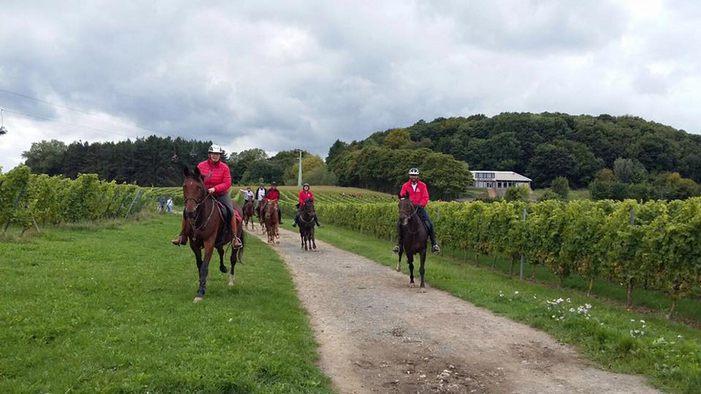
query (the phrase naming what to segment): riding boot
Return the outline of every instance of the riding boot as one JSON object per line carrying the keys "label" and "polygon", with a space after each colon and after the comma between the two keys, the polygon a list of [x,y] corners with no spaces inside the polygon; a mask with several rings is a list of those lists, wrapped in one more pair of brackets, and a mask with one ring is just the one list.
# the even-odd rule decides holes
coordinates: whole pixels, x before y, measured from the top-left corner
{"label": "riding boot", "polygon": [[183,216],[181,224],[181,231],[178,236],[178,237],[172,240],[171,241],[172,244],[177,246],[184,245],[187,243],[187,238],[185,235],[186,221],[184,217],[185,216]]}
{"label": "riding boot", "polygon": [[295,217],[294,220],[293,227],[297,227],[298,223],[299,225],[299,220],[300,216],[299,212],[298,212]]}
{"label": "riding boot", "polygon": [[430,240],[432,247],[432,252],[434,253],[438,253],[440,252],[440,248],[437,244],[435,239],[435,235],[434,228],[432,222],[428,221],[427,220],[426,225],[426,226]]}
{"label": "riding boot", "polygon": [[316,225],[316,226],[321,227],[321,226],[318,220],[318,218],[315,214],[314,218]]}
{"label": "riding boot", "polygon": [[281,210],[278,206],[277,212],[278,214],[279,224],[283,224],[282,219]]}

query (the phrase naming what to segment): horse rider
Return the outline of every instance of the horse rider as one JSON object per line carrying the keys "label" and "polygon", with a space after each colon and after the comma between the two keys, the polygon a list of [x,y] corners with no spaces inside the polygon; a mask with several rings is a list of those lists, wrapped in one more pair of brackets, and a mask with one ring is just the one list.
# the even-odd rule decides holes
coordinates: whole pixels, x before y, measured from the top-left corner
{"label": "horse rider", "polygon": [[[429,201],[429,194],[428,189],[425,183],[419,180],[419,171],[416,167],[409,170],[409,180],[403,184],[399,195],[404,196],[408,195],[411,201],[416,207],[416,212],[418,216],[422,221],[426,227],[431,243],[433,253],[440,253],[440,248],[435,240],[434,226],[425,208]],[[399,246],[402,242],[402,237],[401,224],[398,220],[397,225],[398,234],[399,238],[398,243],[393,250],[397,254],[400,248]]]}
{"label": "horse rider", "polygon": [[243,195],[244,199],[244,203],[249,201],[254,202],[254,194],[249,186],[245,189],[240,189],[240,191]]}
{"label": "horse rider", "polygon": [[[300,190],[298,197],[298,202],[297,207],[298,209],[294,221],[293,227],[296,227],[299,223],[300,215],[303,208],[305,206],[308,199],[313,203],[314,199],[314,196],[310,189],[310,185],[308,183],[304,183],[302,190]],[[314,219],[316,226],[321,227],[318,221],[318,217],[314,214]]]}
{"label": "horse rider", "polygon": [[258,212],[259,207],[260,207],[264,200],[267,192],[262,182],[261,182],[255,194],[256,200],[256,212]]}
{"label": "horse rider", "polygon": [[[231,186],[231,176],[229,168],[221,159],[221,155],[225,152],[219,145],[211,145],[208,150],[208,159],[199,163],[197,166],[202,176],[207,193],[213,196],[228,209],[231,214],[231,219],[228,225],[233,234],[233,247],[237,248],[241,246],[241,241],[233,232],[236,228],[236,216],[234,212],[232,200],[229,195],[229,190]],[[185,218],[185,213],[183,210],[183,216],[180,235],[171,241],[175,245],[183,245],[187,244],[186,229],[187,222]]]}
{"label": "horse rider", "polygon": [[[263,208],[264,209],[268,201],[279,201],[279,195],[280,197],[279,191],[277,188],[277,183],[272,181],[270,188],[266,192],[264,199],[264,203]],[[278,220],[279,224],[282,224],[281,212],[279,204],[277,210],[278,216]]]}

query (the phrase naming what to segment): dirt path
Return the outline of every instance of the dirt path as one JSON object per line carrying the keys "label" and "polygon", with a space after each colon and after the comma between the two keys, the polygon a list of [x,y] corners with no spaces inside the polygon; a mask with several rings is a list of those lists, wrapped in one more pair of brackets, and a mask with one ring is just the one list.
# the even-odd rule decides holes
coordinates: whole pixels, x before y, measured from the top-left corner
{"label": "dirt path", "polygon": [[[657,392],[645,384],[641,377],[610,373],[594,368],[573,351],[542,332],[491,313],[439,290],[429,288],[426,294],[407,287],[409,277],[359,256],[317,241],[319,252],[302,252],[299,247],[299,235],[280,229],[281,243],[275,248],[284,259],[293,275],[298,294],[311,319],[316,338],[320,345],[320,366],[332,379],[336,389],[343,393],[388,392],[491,392],[550,393]],[[430,257],[427,271],[430,279]]]}

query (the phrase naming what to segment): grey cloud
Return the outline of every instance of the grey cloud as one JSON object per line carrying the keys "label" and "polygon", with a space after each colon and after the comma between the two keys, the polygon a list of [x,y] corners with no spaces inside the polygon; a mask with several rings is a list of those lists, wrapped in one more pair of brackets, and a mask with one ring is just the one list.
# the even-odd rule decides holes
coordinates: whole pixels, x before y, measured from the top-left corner
{"label": "grey cloud", "polygon": [[[234,150],[258,145],[272,152],[298,146],[324,155],[335,138],[360,139],[375,131],[444,116],[511,111],[547,111],[631,113],[693,131],[701,129],[701,125],[692,109],[680,109],[700,91],[700,53],[692,48],[698,33],[694,19],[700,7],[693,2],[675,3],[664,8],[665,18],[640,19],[626,3],[569,1],[457,2],[400,1],[370,2],[299,1],[268,3],[256,1],[187,2],[37,3],[15,2],[4,5],[0,36],[0,88],[23,93],[99,115],[108,113],[122,123],[93,125],[91,116],[78,119],[89,126],[113,129],[126,122],[165,134],[219,141]],[[0,105],[58,121],[34,123],[46,138],[68,137],[60,122],[68,114],[60,109],[0,93]],[[105,134],[80,129],[82,140],[106,139]],[[0,158],[28,148],[29,140],[23,146],[0,148]],[[112,138],[143,135],[145,131],[124,126],[124,132]],[[16,154],[2,163],[5,167],[20,160]],[[29,120],[9,119],[24,128]]]}

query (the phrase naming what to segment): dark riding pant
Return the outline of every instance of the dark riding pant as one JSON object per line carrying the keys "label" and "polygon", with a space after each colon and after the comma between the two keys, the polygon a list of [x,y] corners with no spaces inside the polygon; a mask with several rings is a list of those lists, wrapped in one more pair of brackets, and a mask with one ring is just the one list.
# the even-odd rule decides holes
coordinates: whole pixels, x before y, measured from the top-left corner
{"label": "dark riding pant", "polygon": [[[419,206],[417,209],[417,216],[421,219],[427,230],[432,246],[436,244],[435,238],[434,227],[432,222],[427,212],[424,207]],[[399,244],[403,243],[402,242],[401,220],[398,220],[397,225],[397,229],[399,236]]]}

